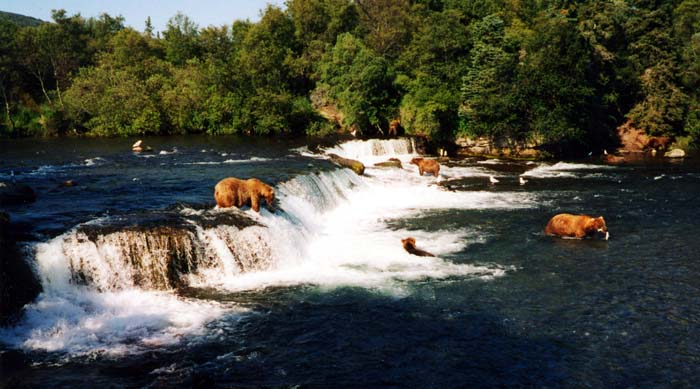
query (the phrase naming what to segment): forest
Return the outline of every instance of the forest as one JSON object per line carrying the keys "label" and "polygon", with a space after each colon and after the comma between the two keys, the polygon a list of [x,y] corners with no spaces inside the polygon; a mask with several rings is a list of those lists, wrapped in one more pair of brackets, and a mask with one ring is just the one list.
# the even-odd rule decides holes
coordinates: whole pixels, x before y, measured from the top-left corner
{"label": "forest", "polygon": [[231,25],[201,27],[183,13],[172,16],[163,32],[155,32],[148,18],[142,32],[126,26],[123,17],[104,14],[92,19],[54,9],[51,22],[27,25],[0,15],[0,89],[2,101],[1,137],[52,136],[130,136],[197,133],[272,136],[323,135],[345,130],[368,136],[385,136],[393,120],[398,121],[406,134],[424,137],[436,143],[449,142],[460,136],[481,136],[556,145],[562,150],[600,150],[616,142],[616,128],[627,122],[651,135],[666,135],[691,148],[700,144],[700,0],[623,0],[601,1],[501,0],[288,0],[283,8],[268,5],[257,22],[234,20]]}

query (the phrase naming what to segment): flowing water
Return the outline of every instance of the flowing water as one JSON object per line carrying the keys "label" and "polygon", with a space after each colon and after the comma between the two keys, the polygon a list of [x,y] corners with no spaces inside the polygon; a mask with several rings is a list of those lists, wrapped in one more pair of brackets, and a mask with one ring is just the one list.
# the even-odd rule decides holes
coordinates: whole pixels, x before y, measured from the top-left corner
{"label": "flowing water", "polygon": [[[480,386],[513,385],[562,386],[694,386],[700,378],[700,241],[698,237],[700,166],[692,160],[617,167],[604,166],[591,161],[548,163],[461,160],[442,163],[440,177],[418,176],[417,167],[408,163],[417,154],[411,140],[351,141],[312,154],[303,144],[286,141],[245,141],[235,138],[148,138],[154,153],[131,154],[131,140],[25,140],[0,142],[0,179],[16,179],[34,186],[39,198],[35,204],[6,208],[25,238],[24,247],[44,290],[14,327],[0,328],[1,386],[160,386],[183,385],[259,386]],[[279,200],[275,211],[215,209],[212,186],[224,176],[257,177],[274,186]],[[541,231],[550,217],[560,211],[605,216],[611,240],[563,240],[545,236]],[[330,164],[326,152],[364,161],[367,167],[365,177]],[[400,240],[409,236],[437,257],[416,257],[404,251]],[[390,157],[402,160],[403,168],[372,167]],[[59,188],[65,180],[75,180],[76,187]],[[529,182],[518,184],[520,174]]]}

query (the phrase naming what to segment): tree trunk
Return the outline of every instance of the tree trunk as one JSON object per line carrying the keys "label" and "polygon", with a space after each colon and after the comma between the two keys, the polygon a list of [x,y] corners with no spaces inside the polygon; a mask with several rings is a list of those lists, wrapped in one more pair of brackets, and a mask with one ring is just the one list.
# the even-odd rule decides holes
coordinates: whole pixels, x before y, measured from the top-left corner
{"label": "tree trunk", "polygon": [[2,94],[5,107],[6,119],[9,128],[10,128],[11,132],[14,132],[14,124],[11,117],[10,112],[10,108],[9,104],[4,87],[1,87],[0,89],[2,89]]}
{"label": "tree trunk", "polygon": [[[53,72],[55,80],[56,85],[56,89],[59,102],[60,105],[62,109],[64,109],[64,105],[62,99],[61,90],[60,90],[58,73],[54,64],[53,66],[54,70]],[[53,65],[53,60],[52,63]]]}
{"label": "tree trunk", "polygon": [[34,76],[39,80],[42,91],[49,104],[53,106],[53,103],[49,96],[47,92],[44,83],[43,78],[37,71],[36,73],[35,71]]}

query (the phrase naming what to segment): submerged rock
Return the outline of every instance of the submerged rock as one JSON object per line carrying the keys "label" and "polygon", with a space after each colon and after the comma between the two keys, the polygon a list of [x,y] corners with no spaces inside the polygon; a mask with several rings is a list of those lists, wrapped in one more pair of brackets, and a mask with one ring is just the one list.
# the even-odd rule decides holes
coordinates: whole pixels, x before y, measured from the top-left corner
{"label": "submerged rock", "polygon": [[335,163],[343,167],[349,168],[359,175],[364,175],[365,166],[359,161],[342,157],[335,154],[329,154],[330,159]]}
{"label": "submerged rock", "polygon": [[12,205],[35,202],[36,198],[36,194],[32,188],[25,184],[10,182],[0,182],[0,205]]}
{"label": "submerged rock", "polygon": [[0,325],[9,324],[17,319],[24,305],[34,300],[41,291],[41,286],[31,267],[18,248],[13,234],[9,216],[0,212]]}

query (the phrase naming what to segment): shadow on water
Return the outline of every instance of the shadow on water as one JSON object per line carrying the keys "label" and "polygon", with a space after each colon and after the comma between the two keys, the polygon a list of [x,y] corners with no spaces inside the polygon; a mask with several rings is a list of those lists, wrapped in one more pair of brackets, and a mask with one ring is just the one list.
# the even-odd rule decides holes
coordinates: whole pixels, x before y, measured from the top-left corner
{"label": "shadow on water", "polygon": [[[267,307],[233,325],[221,322],[210,325],[212,332],[217,334],[211,342],[188,345],[184,348],[150,353],[117,360],[74,362],[58,367],[46,365],[25,366],[7,377],[5,385],[52,386],[77,385],[85,382],[132,386],[291,386],[375,386],[379,385],[431,387],[523,385],[560,386],[568,379],[561,364],[572,351],[558,340],[517,333],[504,318],[491,313],[441,305],[426,306],[425,296],[404,298],[382,297],[362,289],[344,288],[331,291],[306,291],[300,296],[273,292]],[[430,296],[435,285],[429,283],[425,292]]]}

